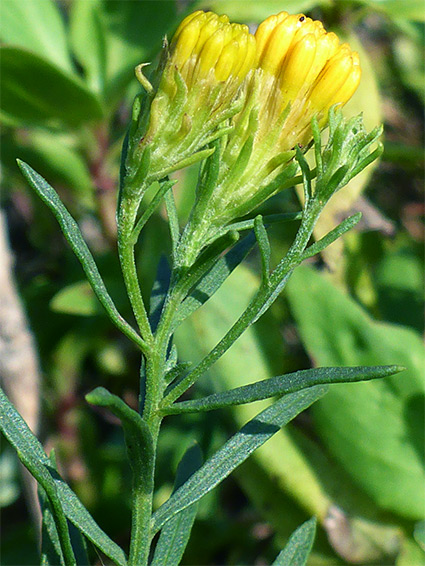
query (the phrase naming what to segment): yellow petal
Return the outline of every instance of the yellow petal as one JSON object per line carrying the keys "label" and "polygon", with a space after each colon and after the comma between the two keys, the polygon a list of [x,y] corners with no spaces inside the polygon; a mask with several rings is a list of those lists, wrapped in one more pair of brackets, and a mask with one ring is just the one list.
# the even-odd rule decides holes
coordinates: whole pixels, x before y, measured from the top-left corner
{"label": "yellow petal", "polygon": [[226,37],[226,33],[225,29],[219,29],[210,37],[206,41],[200,53],[195,73],[199,73],[199,77],[206,77],[211,69],[214,68],[220,56],[225,44]]}
{"label": "yellow petal", "polygon": [[278,74],[281,65],[291,45],[294,36],[300,24],[298,16],[289,16],[275,27],[271,34],[260,59],[259,66],[269,73],[274,75]]}
{"label": "yellow petal", "polygon": [[285,102],[293,101],[300,90],[303,86],[309,73],[316,55],[316,38],[312,33],[305,36],[295,44],[288,56],[282,71],[281,79],[282,91],[284,96]]}
{"label": "yellow petal", "polygon": [[351,73],[342,86],[337,92],[331,100],[328,105],[329,107],[335,104],[340,104],[343,106],[352,96],[357,89],[359,85],[361,77],[361,70],[357,53],[353,51],[353,65]]}
{"label": "yellow petal", "polygon": [[195,19],[199,19],[205,17],[205,12],[201,11],[203,10],[198,10],[189,15],[181,22],[176,31],[172,39],[172,44],[173,42],[175,43],[180,35],[182,31],[191,21]]}
{"label": "yellow petal", "polygon": [[278,24],[287,18],[289,14],[286,12],[282,12],[278,15],[271,16],[262,22],[258,27],[255,34],[256,41],[257,47],[257,61],[260,61],[267,46],[271,36],[275,29]]}
{"label": "yellow petal", "polygon": [[241,58],[243,62],[238,71],[237,70],[237,75],[239,79],[243,79],[246,75],[253,67],[255,63],[256,53],[256,41],[254,36],[250,34],[247,34],[247,43],[246,48],[244,53],[241,53]]}
{"label": "yellow petal", "polygon": [[330,59],[318,77],[309,96],[313,111],[318,112],[326,108],[339,90],[341,89],[353,70],[353,62],[351,53],[347,54],[343,51],[342,55],[338,52],[335,56]]}
{"label": "yellow petal", "polygon": [[234,40],[233,40],[225,46],[219,58],[215,67],[215,76],[218,81],[226,81],[230,76],[234,68],[235,61],[237,58],[239,52],[239,48],[238,43]]}
{"label": "yellow petal", "polygon": [[190,58],[199,39],[199,37],[203,23],[201,18],[195,18],[181,29],[176,43],[173,50],[173,60],[176,65],[180,67]]}
{"label": "yellow petal", "polygon": [[193,50],[195,54],[199,54],[201,51],[205,43],[216,31],[224,25],[216,14],[210,13],[211,15],[207,14],[208,18],[201,28],[198,40]]}

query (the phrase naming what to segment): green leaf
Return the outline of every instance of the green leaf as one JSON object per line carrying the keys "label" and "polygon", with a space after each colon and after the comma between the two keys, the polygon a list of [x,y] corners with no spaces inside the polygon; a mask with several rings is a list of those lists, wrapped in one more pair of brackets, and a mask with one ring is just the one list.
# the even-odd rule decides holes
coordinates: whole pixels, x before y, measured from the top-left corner
{"label": "green leaf", "polygon": [[0,5],[0,19],[2,23],[0,34],[0,40],[5,44],[25,49],[34,53],[56,65],[67,72],[73,72],[71,60],[68,49],[65,27],[57,4],[52,0],[1,0]]}
{"label": "green leaf", "polygon": [[138,484],[147,476],[141,471],[146,468],[151,468],[151,462],[153,457],[153,442],[148,425],[146,423],[137,412],[132,409],[120,398],[112,394],[103,387],[99,387],[86,395],[86,399],[90,404],[107,408],[116,416],[121,420],[122,425],[124,432],[129,460],[133,470],[135,483]]}
{"label": "green leaf", "polygon": [[46,497],[41,500],[42,508],[42,535],[41,558],[41,566],[51,566],[55,565],[66,566],[63,558],[63,554],[61,549],[59,537],[52,512]]}
{"label": "green leaf", "polygon": [[302,11],[306,12],[314,7],[322,5],[330,5],[330,0],[286,0],[284,4],[279,0],[262,0],[262,2],[257,2],[251,1],[243,2],[239,0],[203,0],[197,4],[197,7],[213,10],[221,14],[227,14],[231,20],[243,23],[250,22],[260,22],[269,16],[280,12],[284,9],[290,13],[298,13]]}
{"label": "green leaf", "polygon": [[51,496],[56,493],[65,514],[68,519],[95,545],[107,556],[120,566],[125,566],[127,562],[124,553],[121,548],[112,541],[100,528],[74,493],[53,468],[39,441],[32,433],[25,422],[0,388],[0,429],[10,443],[15,449],[21,461],[24,465],[37,480],[49,496],[49,500],[52,502]]}
{"label": "green leaf", "polygon": [[205,411],[253,402],[277,396],[296,392],[312,386],[336,383],[356,382],[386,377],[404,370],[405,368],[394,366],[358,367],[330,367],[309,369],[266,379],[249,385],[239,387],[226,392],[213,394],[200,399],[178,402],[161,410],[161,414],[175,414]]}
{"label": "green leaf", "polygon": [[419,332],[424,329],[423,294],[423,280],[424,266],[421,258],[407,248],[403,248],[391,253],[386,253],[382,259],[376,266],[373,272],[373,278],[377,292],[378,306],[381,314],[387,321],[410,326]]}
{"label": "green leaf", "polygon": [[59,499],[57,489],[49,468],[49,461],[37,439],[31,432],[26,424],[0,388],[0,429],[6,438],[15,449],[20,460],[45,491],[52,508],[52,513],[57,531],[60,548],[61,552],[68,563],[72,566],[76,564],[75,558],[71,544],[67,522],[62,505]]}
{"label": "green leaf", "polygon": [[23,174],[31,186],[46,205],[48,206],[55,216],[67,240],[82,266],[85,272],[87,278],[95,294],[107,313],[112,322],[131,340],[142,347],[143,343],[142,339],[135,331],[122,317],[118,312],[113,302],[106,289],[97,267],[78,226],[61,201],[59,197],[52,187],[37,173],[28,165],[18,160],[18,164]]}
{"label": "green leaf", "polygon": [[50,303],[50,306],[53,311],[74,315],[87,316],[92,316],[102,311],[98,301],[96,298],[88,281],[80,281],[67,286],[59,291],[52,299]]}
{"label": "green leaf", "polygon": [[262,283],[267,286],[269,282],[270,270],[270,256],[271,252],[270,245],[267,232],[264,226],[263,220],[260,214],[255,218],[254,223],[254,230],[260,251],[262,268]]}
{"label": "green leaf", "polygon": [[[39,498],[42,510],[42,538],[41,561],[41,566],[55,566],[59,564],[66,566],[61,549],[59,537],[56,527],[51,507],[43,489],[39,487]],[[70,537],[76,560],[78,566],[88,566],[89,562],[83,537],[79,531],[72,523],[68,523],[70,533]],[[57,472],[55,457],[53,450],[49,459],[54,470]]]}
{"label": "green leaf", "polygon": [[0,456],[0,509],[8,506],[14,503],[19,497],[21,492],[19,479],[16,455],[14,453],[9,447],[3,446]]}
{"label": "green leaf", "polygon": [[415,524],[414,531],[414,537],[416,541],[424,551],[425,549],[425,520],[423,520]]}
{"label": "green leaf", "polygon": [[76,127],[86,122],[96,122],[102,118],[102,109],[98,100],[77,77],[65,73],[59,68],[39,56],[21,48],[2,46],[0,53],[2,62],[1,103],[1,113],[5,118],[29,124],[44,124],[50,121],[58,121],[71,126]]}
{"label": "green leaf", "polygon": [[425,392],[423,377],[425,354],[421,339],[415,332],[403,327],[374,321],[360,306],[312,269],[300,267],[295,272],[288,286],[288,297],[303,342],[311,357],[319,364],[401,364],[407,368],[402,375],[379,381],[357,384],[354,391],[350,384],[331,386],[329,395],[315,407],[314,414],[321,435],[335,457],[360,486],[383,508],[413,519],[422,519],[425,502],[422,488],[425,478],[423,459],[423,413]]}
{"label": "green leaf", "polygon": [[102,17],[102,6],[100,0],[74,0],[71,5],[70,12],[70,36],[72,48],[75,54],[77,59],[84,69],[87,82],[94,91],[103,93],[105,85],[106,67],[106,61],[105,26]]}
{"label": "green leaf", "polygon": [[382,12],[395,19],[403,19],[421,22],[425,22],[425,12],[422,0],[403,0],[403,3],[398,0],[355,0],[355,3],[361,3],[365,4],[370,8],[374,8],[378,11]]}
{"label": "green leaf", "polygon": [[[256,451],[236,472],[236,479],[247,493],[251,502],[264,514],[264,518],[272,524],[282,542],[287,540],[291,532],[305,519],[305,515],[317,515],[321,523],[325,520],[331,507],[347,510],[340,520],[340,524],[349,528],[339,536],[334,533],[333,543],[337,540],[339,548],[355,548],[355,557],[358,563],[369,564],[378,556],[384,558],[390,554],[399,535],[397,529],[378,524],[378,529],[365,517],[376,516],[376,503],[366,496],[353,482],[352,478],[323,451],[323,447],[306,435],[301,433],[298,427],[289,425],[284,428]],[[273,377],[282,367],[290,372],[293,362],[279,331],[281,323],[269,312],[257,324],[246,331],[223,357],[219,359],[199,384],[205,390],[222,391],[246,385],[260,377]],[[235,319],[247,306],[260,281],[243,264],[225,283],[215,296],[177,331],[175,338],[181,360],[191,359],[195,364],[204,357],[223,335]],[[233,406],[231,412],[237,426],[241,426],[270,404],[270,400],[263,400],[256,403]],[[298,516],[282,514],[282,508],[289,506],[294,510],[294,500],[300,508]],[[352,386],[353,395],[358,384]],[[259,492],[258,485],[263,486]]]}
{"label": "green leaf", "polygon": [[313,518],[301,525],[291,536],[286,546],[285,547],[273,563],[272,566],[305,566],[312,548],[315,536],[316,528],[316,518]]}
{"label": "green leaf", "polygon": [[323,237],[307,248],[304,252],[302,256],[302,261],[317,254],[321,252],[352,228],[360,221],[362,214],[359,212],[347,218],[336,227]]}
{"label": "green leaf", "polygon": [[79,205],[91,209],[95,209],[94,198],[94,189],[93,184],[86,160],[73,145],[73,137],[50,131],[33,130],[27,130],[24,139],[20,135],[15,136],[9,131],[1,138],[2,156],[2,163],[16,173],[16,156],[20,156],[22,160],[33,163],[35,168],[43,175],[59,185],[68,189],[72,192]]}
{"label": "green leaf", "polygon": [[246,460],[251,454],[291,420],[326,393],[328,386],[317,386],[302,392],[295,393],[284,397],[260,413],[250,421],[204,464],[173,496],[154,513],[152,525],[152,533],[156,533],[163,525],[178,513],[197,501],[219,484],[236,468]]}
{"label": "green leaf", "polygon": [[109,98],[120,96],[123,90],[134,77],[134,67],[143,62],[149,62],[159,49],[164,36],[168,30],[176,25],[177,10],[175,0],[166,0],[159,2],[155,0],[146,0],[141,2],[114,0],[102,0],[103,18],[106,27],[107,67],[107,89]]}
{"label": "green leaf", "polygon": [[190,293],[188,297],[182,303],[173,321],[173,328],[174,330],[189,316],[207,301],[221,286],[226,279],[233,271],[245,258],[255,245],[256,241],[254,234],[251,233],[240,241],[225,255],[217,262],[211,270],[207,273],[203,277]]}
{"label": "green leaf", "polygon": [[[191,529],[197,513],[198,504],[194,503],[176,515],[169,521],[162,528],[151,566],[178,566],[182,557],[190,536]],[[202,455],[199,446],[196,444],[187,450],[180,463],[177,472],[174,492],[199,469],[202,463]]]}

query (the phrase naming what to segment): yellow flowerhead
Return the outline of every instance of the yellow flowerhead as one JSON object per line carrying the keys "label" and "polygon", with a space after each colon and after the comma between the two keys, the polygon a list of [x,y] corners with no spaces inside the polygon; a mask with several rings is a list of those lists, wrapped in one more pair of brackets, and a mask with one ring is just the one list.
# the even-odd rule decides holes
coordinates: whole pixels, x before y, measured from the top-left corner
{"label": "yellow flowerhead", "polygon": [[179,70],[188,85],[201,79],[205,79],[212,75],[215,80],[219,82],[230,80],[239,85],[253,66],[255,62],[255,40],[246,25],[230,24],[227,15],[219,16],[212,12],[197,11],[185,18],[178,28],[171,42],[171,61]]}
{"label": "yellow flowerhead", "polygon": [[312,20],[302,14],[290,15],[285,11],[262,21],[255,34],[256,46],[255,70],[244,84],[246,96],[243,110],[232,118],[233,128],[221,149],[221,159],[223,163],[216,188],[210,199],[210,214],[215,216],[216,225],[247,213],[271,195],[286,186],[290,186],[297,166],[294,161],[295,145],[307,146],[312,139],[311,122],[314,115],[322,128],[326,123],[330,106],[337,104],[342,105],[346,103],[358,86],[361,74],[358,55],[346,44],[341,44],[335,33],[327,33],[321,22]]}
{"label": "yellow flowerhead", "polygon": [[204,157],[213,151],[204,148],[222,133],[223,128],[229,129],[228,121],[241,109],[244,92],[240,88],[245,78],[255,64],[256,51],[254,38],[246,25],[230,24],[227,15],[220,16],[212,12],[196,11],[184,19],[176,31],[169,45],[165,45],[161,61],[152,86],[142,74],[142,65],[137,68],[139,80],[149,93],[149,101],[141,104],[142,110],[138,115],[134,138],[129,141],[135,149],[135,161],[145,164],[145,169],[149,168],[149,181],[160,179],[172,171]]}
{"label": "yellow flowerhead", "polygon": [[281,136],[282,149],[289,149],[297,143],[304,145],[311,139],[309,125],[313,115],[318,114],[320,126],[326,123],[329,108],[335,104],[344,105],[352,96],[359,84],[361,73],[358,54],[350,49],[348,43],[340,44],[337,34],[326,32],[321,22],[312,20],[302,14],[290,15],[286,11],[268,18],[259,26],[255,35],[257,43],[257,51],[256,64],[261,76],[262,121],[272,123],[280,117],[285,109],[290,108]]}

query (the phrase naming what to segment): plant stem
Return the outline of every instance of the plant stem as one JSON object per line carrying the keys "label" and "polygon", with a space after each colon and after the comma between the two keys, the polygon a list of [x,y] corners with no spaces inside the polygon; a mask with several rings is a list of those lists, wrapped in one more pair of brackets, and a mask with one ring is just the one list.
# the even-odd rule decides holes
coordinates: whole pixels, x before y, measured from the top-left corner
{"label": "plant stem", "polygon": [[153,341],[153,337],[149,321],[140,288],[135,261],[134,252],[134,244],[132,240],[132,233],[137,211],[137,209],[134,204],[130,199],[126,199],[121,205],[120,209],[119,224],[118,245],[121,267],[129,299],[139,328],[143,339],[151,348]]}
{"label": "plant stem", "polygon": [[323,203],[313,198],[306,208],[301,224],[294,242],[286,255],[270,276],[269,285],[261,287],[245,311],[227,333],[207,356],[184,378],[175,386],[163,400],[162,406],[168,406],[181,396],[193,383],[218,360],[255,320],[260,315],[265,304],[274,297],[275,292],[281,290],[280,285],[285,282],[286,278],[297,264],[310,238],[319,215],[323,207]]}

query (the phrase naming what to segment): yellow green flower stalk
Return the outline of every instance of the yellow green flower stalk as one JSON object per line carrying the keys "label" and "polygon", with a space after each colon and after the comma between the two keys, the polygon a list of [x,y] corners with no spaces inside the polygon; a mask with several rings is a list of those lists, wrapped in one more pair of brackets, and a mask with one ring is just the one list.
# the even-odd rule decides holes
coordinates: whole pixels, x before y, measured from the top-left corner
{"label": "yellow green flower stalk", "polygon": [[[228,17],[199,11],[187,17],[178,28],[169,45],[166,41],[158,67],[149,80],[142,74],[143,64],[135,71],[146,92],[137,97],[122,158],[121,189],[118,207],[118,245],[122,274],[137,329],[118,311],[78,226],[54,190],[30,165],[17,161],[31,187],[55,215],[94,292],[112,322],[141,354],[138,410],[100,386],[86,396],[88,403],[111,412],[122,425],[130,468],[132,516],[129,555],[104,533],[55,469],[54,455],[49,458],[0,389],[0,428],[23,462],[41,485],[44,527],[41,563],[75,565],[89,562],[83,538],[77,537],[75,528],[105,554],[109,562],[122,566],[158,566],[180,564],[197,511],[197,503],[249,457],[252,452],[326,392],[325,384],[383,377],[401,371],[398,366],[314,368],[203,396],[200,390],[192,400],[190,389],[201,377],[214,376],[214,365],[272,305],[299,264],[323,250],[359,222],[360,212],[344,220],[321,239],[310,245],[313,229],[327,201],[380,154],[379,128],[367,133],[359,116],[346,120],[340,110],[358,86],[360,70],[357,54],[317,23],[301,14],[290,17],[285,11],[262,22],[254,37],[246,26],[229,23]],[[154,511],[158,442],[164,417],[219,409],[268,399],[268,405],[204,462],[198,445],[190,447],[179,466],[173,494]],[[208,301],[255,246],[261,260],[261,279],[247,305],[215,345],[198,360],[186,361],[180,344],[173,337],[179,326]],[[301,213],[283,214],[284,220],[300,221],[291,244],[276,262],[267,230],[274,215],[231,222],[248,213],[274,193],[302,181],[305,193]],[[160,264],[148,305],[142,292],[134,252],[139,232],[164,200],[170,231],[169,241],[157,237],[162,252],[150,259]],[[167,174],[196,161],[201,161],[195,204],[187,225],[181,233],[179,214]],[[297,530],[273,564],[282,564],[297,551],[297,563],[306,563],[314,534],[314,518]],[[139,207],[148,187],[158,181],[151,201]],[[312,171],[303,154],[312,145],[316,169]],[[329,137],[322,148],[321,130],[329,122]],[[246,229],[249,235],[236,242]],[[75,525],[72,537],[68,525]]]}

